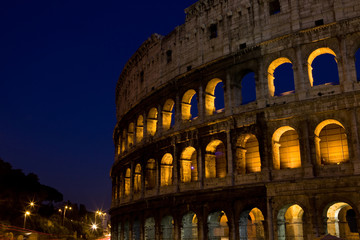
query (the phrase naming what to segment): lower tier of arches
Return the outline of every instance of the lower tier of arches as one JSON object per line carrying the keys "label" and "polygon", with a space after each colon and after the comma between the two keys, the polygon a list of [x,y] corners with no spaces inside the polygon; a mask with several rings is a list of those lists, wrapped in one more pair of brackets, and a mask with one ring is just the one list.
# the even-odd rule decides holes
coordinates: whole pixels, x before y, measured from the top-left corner
{"label": "lower tier of arches", "polygon": [[139,240],[179,239],[186,240],[196,239],[213,240],[261,240],[265,239],[274,240],[300,240],[321,239],[328,234],[343,239],[355,240],[360,239],[359,235],[360,219],[359,210],[360,194],[360,175],[337,179],[328,178],[303,180],[299,182],[274,182],[266,184],[241,187],[232,187],[207,190],[200,190],[185,194],[173,194],[151,199],[136,201],[111,209],[111,222],[112,240],[126,240],[130,239]]}

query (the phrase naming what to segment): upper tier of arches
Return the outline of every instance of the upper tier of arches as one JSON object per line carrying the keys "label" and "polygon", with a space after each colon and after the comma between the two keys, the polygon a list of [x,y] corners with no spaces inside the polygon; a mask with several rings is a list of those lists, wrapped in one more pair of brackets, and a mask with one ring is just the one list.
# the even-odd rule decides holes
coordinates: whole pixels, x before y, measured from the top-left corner
{"label": "upper tier of arches", "polygon": [[[221,117],[235,111],[236,108],[240,109],[246,105],[252,108],[260,108],[264,102],[264,90],[260,82],[258,70],[254,64],[254,68],[248,67],[242,70],[237,70],[232,78],[221,73],[216,77],[192,83],[189,87],[183,88],[178,92],[169,94],[169,98],[159,99],[155,102],[151,101],[143,103],[137,107],[146,110],[142,113],[123,118],[118,124],[114,132],[114,141],[117,146],[116,159],[138,145],[148,138],[163,135],[175,129],[180,129],[194,123],[213,119],[214,115]],[[339,64],[337,51],[327,47],[319,47],[310,51],[306,58],[307,83],[309,90],[314,89],[318,97],[328,93],[339,93],[347,88],[349,82],[356,83],[355,69],[358,65],[357,73],[360,71],[360,48],[352,53],[352,68],[355,76],[351,79],[341,79],[339,73],[350,70]],[[299,71],[299,63],[294,56],[288,53],[286,57],[273,57],[267,68],[267,97],[273,98],[273,104],[282,101],[286,102],[293,99],[292,95],[298,98],[304,96],[305,84],[300,82],[297,76],[302,75]],[[318,59],[321,65],[315,64]]]}

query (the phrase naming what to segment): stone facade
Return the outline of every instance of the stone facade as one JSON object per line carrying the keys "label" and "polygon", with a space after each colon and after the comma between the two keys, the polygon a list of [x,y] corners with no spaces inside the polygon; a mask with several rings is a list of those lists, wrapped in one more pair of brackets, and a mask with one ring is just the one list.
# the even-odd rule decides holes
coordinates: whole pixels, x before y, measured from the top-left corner
{"label": "stone facade", "polygon": [[[186,21],[167,36],[152,35],[128,61],[121,74],[116,88],[117,124],[114,131],[115,161],[110,172],[113,183],[111,217],[113,239],[315,239],[328,233],[346,239],[359,239],[360,213],[360,104],[360,65],[360,40],[360,2],[351,0],[258,0],[200,0],[185,10]],[[320,83],[313,74],[313,61],[324,55],[333,56],[339,81]],[[294,89],[288,92],[279,92],[277,72],[280,67],[291,65]],[[243,82],[248,73],[253,73],[255,101],[246,102]],[[220,97],[214,93],[223,85],[224,108],[219,110],[216,104]]]}

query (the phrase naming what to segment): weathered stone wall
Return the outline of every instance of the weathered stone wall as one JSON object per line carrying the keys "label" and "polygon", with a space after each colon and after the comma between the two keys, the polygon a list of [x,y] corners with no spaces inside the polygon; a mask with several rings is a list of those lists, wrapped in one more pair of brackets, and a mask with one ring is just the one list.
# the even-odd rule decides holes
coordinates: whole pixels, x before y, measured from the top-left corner
{"label": "weathered stone wall", "polygon": [[[203,0],[196,3],[186,9],[186,22],[165,37],[155,34],[145,41],[139,49],[132,57],[126,65],[119,79],[116,92],[117,116],[118,120],[134,106],[156,89],[180,76],[188,71],[188,67],[197,68],[216,59],[230,56],[237,53],[240,49],[240,45],[246,43],[247,49],[266,43],[266,41],[291,34],[301,34],[305,36],[299,41],[302,43],[320,40],[331,36],[333,32],[328,32],[327,36],[320,36],[317,32],[306,33],[306,29],[315,28],[315,21],[322,19],[324,25],[331,24],[358,16],[360,5],[359,1],[299,1],[281,1],[279,14],[269,15],[269,1],[232,0],[222,1]],[[210,40],[209,28],[211,24],[217,24],[218,36]],[[294,42],[287,42],[278,47],[270,45],[271,49],[267,52],[277,52],[287,46],[294,44]],[[168,63],[165,56],[168,50],[172,50],[172,61]],[[144,80],[141,81],[141,72],[144,72]]]}

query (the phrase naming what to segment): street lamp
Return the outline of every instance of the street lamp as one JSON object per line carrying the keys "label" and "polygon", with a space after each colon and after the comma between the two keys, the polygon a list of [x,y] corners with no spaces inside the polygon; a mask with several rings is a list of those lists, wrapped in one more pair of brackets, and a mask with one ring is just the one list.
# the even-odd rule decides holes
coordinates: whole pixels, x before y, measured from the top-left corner
{"label": "street lamp", "polygon": [[[66,212],[68,210],[72,210],[72,207],[70,206],[65,205],[64,207],[63,214],[62,224],[64,225],[64,221]],[[59,209],[59,212],[61,212],[61,209]]]}
{"label": "street lamp", "polygon": [[25,211],[24,216],[24,227],[23,227],[25,230],[26,222],[26,217],[29,216],[30,216],[30,211]]}
{"label": "street lamp", "polygon": [[95,222],[94,225],[93,223],[91,227],[93,231],[94,229],[94,232],[97,228],[97,226]]}

